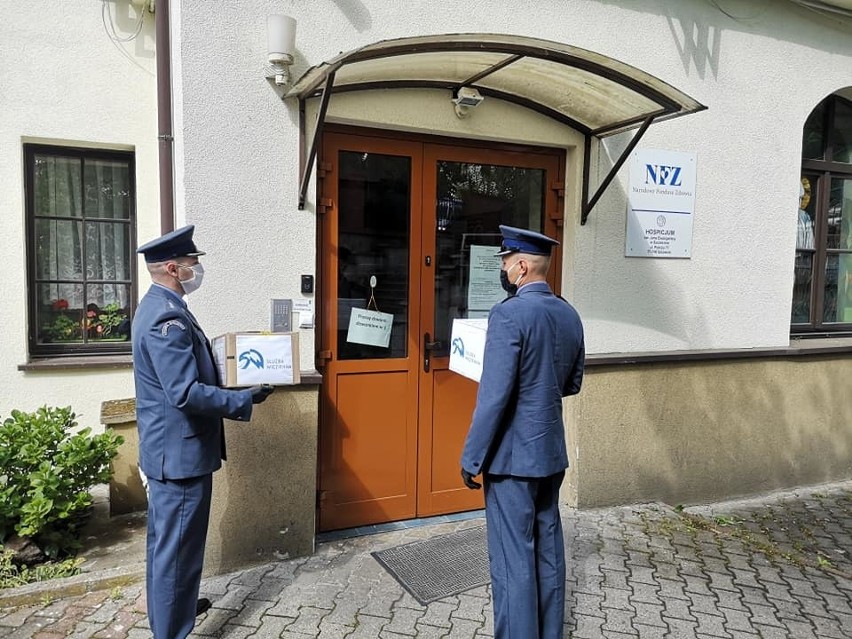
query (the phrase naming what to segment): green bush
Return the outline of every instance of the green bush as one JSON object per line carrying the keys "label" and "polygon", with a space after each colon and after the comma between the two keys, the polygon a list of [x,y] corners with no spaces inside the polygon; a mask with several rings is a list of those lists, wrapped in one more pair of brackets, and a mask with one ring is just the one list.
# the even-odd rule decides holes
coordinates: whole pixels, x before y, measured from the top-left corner
{"label": "green bush", "polygon": [[32,414],[14,410],[0,427],[0,543],[13,534],[32,539],[48,557],[56,558],[79,549],[78,530],[93,503],[89,491],[94,485],[108,482],[111,476],[110,462],[124,439],[108,429],[101,435],[92,436],[90,427],[73,434],[72,430],[78,425],[70,408],[54,408],[44,406]]}

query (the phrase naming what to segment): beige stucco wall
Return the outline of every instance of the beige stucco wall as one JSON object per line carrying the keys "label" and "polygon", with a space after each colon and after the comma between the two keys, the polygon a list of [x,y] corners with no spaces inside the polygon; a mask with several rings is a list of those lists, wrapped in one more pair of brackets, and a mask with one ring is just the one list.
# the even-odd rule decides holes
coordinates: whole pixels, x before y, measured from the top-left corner
{"label": "beige stucco wall", "polygon": [[[278,387],[263,404],[255,406],[249,422],[225,421],[227,452],[227,460],[214,476],[212,503],[205,555],[204,571],[208,575],[222,574],[255,563],[311,554],[314,548],[317,453],[318,386]],[[147,501],[138,473],[138,437],[135,418],[135,399],[104,402],[101,418],[104,424],[116,430],[125,440],[112,464],[114,474],[110,486],[111,515],[147,509]]]}
{"label": "beige stucco wall", "polygon": [[250,423],[225,420],[228,462],[215,474],[210,522],[205,555],[205,575],[222,574],[250,564],[311,554],[314,549],[316,484],[318,386],[302,386],[277,389],[263,404],[255,406]]}
{"label": "beige stucco wall", "polygon": [[589,367],[581,394],[568,401],[569,435],[572,467],[562,496],[570,503],[585,507],[659,500],[672,504],[690,504],[852,477],[852,396],[844,387],[852,372],[852,359],[844,357],[740,360]]}
{"label": "beige stucco wall", "polygon": [[135,406],[135,398],[104,401],[101,407],[101,424],[112,429],[124,439],[111,463],[112,476],[109,485],[109,497],[110,515],[114,516],[147,509],[147,499],[138,469],[139,449],[139,439],[136,421]]}

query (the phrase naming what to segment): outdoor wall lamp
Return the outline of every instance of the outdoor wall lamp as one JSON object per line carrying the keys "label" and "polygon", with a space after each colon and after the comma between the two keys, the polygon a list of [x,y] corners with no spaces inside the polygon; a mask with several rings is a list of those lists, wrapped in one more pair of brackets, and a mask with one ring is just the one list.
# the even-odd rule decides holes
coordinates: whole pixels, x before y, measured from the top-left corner
{"label": "outdoor wall lamp", "polygon": [[287,86],[290,81],[289,67],[293,62],[295,47],[296,20],[289,16],[281,14],[272,14],[267,17],[267,57],[266,78],[273,81],[278,86]]}
{"label": "outdoor wall lamp", "polygon": [[460,118],[464,118],[468,116],[471,109],[479,105],[485,98],[481,95],[477,89],[463,86],[458,88],[451,100],[455,106],[455,113]]}

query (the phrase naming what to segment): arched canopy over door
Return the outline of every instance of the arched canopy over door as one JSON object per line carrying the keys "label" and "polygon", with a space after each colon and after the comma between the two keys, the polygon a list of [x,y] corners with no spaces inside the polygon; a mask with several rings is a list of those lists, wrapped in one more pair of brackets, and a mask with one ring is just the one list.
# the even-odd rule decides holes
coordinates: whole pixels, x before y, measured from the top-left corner
{"label": "arched canopy over door", "polygon": [[446,34],[380,41],[340,55],[309,69],[293,86],[284,98],[298,98],[303,108],[305,99],[321,97],[317,128],[310,149],[302,153],[302,177],[299,206],[303,207],[308,183],[330,96],[334,93],[393,88],[431,88],[448,90],[455,97],[462,87],[475,89],[483,96],[496,98],[524,106],[578,130],[586,136],[586,152],[588,156],[591,137],[602,137],[638,127],[638,132],[592,198],[588,199],[588,176],[584,174],[582,222],[651,122],[696,112],[706,108],[694,99],[659,79],[636,68],[598,53],[564,44],[540,39],[500,34]]}

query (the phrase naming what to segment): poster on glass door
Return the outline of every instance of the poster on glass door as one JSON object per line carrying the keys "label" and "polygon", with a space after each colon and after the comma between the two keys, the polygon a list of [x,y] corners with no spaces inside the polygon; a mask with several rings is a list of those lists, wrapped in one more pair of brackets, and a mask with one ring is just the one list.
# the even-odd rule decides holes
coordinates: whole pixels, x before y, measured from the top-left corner
{"label": "poster on glass door", "polygon": [[631,156],[628,201],[625,255],[631,257],[674,258],[690,258],[691,251],[696,178],[696,153],[644,149],[635,151]]}
{"label": "poster on glass door", "polygon": [[506,294],[500,283],[501,257],[494,254],[500,250],[497,246],[471,245],[468,278],[468,318],[480,318],[487,317],[490,310],[494,305],[505,299]]}

